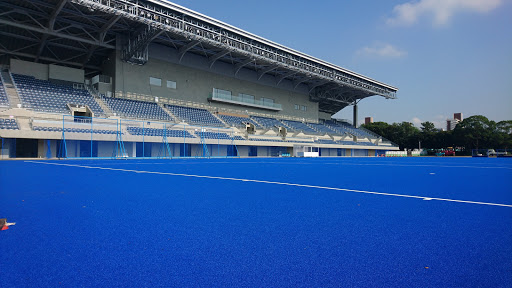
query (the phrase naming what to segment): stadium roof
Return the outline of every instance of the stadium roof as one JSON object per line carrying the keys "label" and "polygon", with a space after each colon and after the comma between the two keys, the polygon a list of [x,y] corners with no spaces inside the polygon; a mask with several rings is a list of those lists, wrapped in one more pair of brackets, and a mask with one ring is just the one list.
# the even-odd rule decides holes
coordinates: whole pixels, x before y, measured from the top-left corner
{"label": "stadium roof", "polygon": [[52,63],[85,69],[87,74],[93,74],[101,71],[101,65],[115,47],[118,34],[129,40],[122,48],[123,60],[143,65],[147,59],[147,47],[149,43],[158,43],[177,49],[181,58],[187,53],[194,53],[207,58],[211,68],[217,60],[232,64],[235,76],[242,67],[256,71],[259,79],[265,75],[273,75],[278,86],[285,78],[293,81],[295,87],[307,85],[311,100],[319,102],[319,110],[333,114],[356,101],[371,96],[378,95],[391,99],[396,98],[397,88],[372,79],[281,45],[170,2],[157,0],[1,0],[0,5],[0,36],[7,41],[0,42],[0,63],[6,63],[8,57],[12,57],[46,63]]}

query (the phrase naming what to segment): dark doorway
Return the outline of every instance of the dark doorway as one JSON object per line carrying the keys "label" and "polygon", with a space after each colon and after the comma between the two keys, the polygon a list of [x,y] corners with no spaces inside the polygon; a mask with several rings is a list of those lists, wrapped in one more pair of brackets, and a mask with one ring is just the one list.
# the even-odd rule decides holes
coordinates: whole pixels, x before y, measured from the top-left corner
{"label": "dark doorway", "polygon": [[38,152],[38,140],[36,139],[16,139],[16,158],[37,158]]}

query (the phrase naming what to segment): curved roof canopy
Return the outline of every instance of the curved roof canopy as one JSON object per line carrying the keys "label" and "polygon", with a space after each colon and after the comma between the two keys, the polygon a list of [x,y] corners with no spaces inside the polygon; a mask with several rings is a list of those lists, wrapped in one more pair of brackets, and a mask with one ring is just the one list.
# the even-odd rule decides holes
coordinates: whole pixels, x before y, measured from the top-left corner
{"label": "curved roof canopy", "polygon": [[193,53],[207,57],[211,67],[217,60],[232,64],[236,75],[241,68],[256,70],[259,79],[265,75],[275,76],[277,86],[285,79],[291,80],[295,86],[307,85],[310,99],[319,103],[320,111],[332,114],[359,100],[370,96],[379,95],[389,99],[394,99],[398,89],[394,87],[281,45],[170,2],[158,0],[1,0],[0,5],[0,36],[5,39],[0,46],[0,62],[5,62],[5,56],[83,68],[90,74],[97,73],[110,51],[116,48],[116,34],[123,34],[130,38],[129,44],[123,47],[123,60],[143,65],[147,59],[147,46],[151,43],[163,44],[178,50],[182,58],[185,53]]}

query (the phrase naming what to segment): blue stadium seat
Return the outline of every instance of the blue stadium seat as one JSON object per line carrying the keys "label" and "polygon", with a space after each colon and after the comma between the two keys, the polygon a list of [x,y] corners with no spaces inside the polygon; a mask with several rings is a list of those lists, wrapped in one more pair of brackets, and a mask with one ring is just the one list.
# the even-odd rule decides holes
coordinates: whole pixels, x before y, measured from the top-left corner
{"label": "blue stadium seat", "polygon": [[0,107],[9,107],[9,103],[6,91],[2,81],[0,77]]}
{"label": "blue stadium seat", "polygon": [[196,108],[187,107],[172,105],[165,105],[165,107],[171,111],[174,115],[183,120],[189,124],[207,126],[224,127],[225,125],[214,116],[208,110]]}
{"label": "blue stadium seat", "polygon": [[[163,137],[164,135],[164,129],[154,128],[129,127],[127,127],[127,131],[132,135],[141,136],[154,136]],[[175,138],[196,138],[188,132],[189,131],[183,130],[167,129],[165,132],[166,137]]]}
{"label": "blue stadium seat", "polygon": [[242,117],[227,115],[219,114],[218,116],[226,123],[229,125],[237,127],[244,126],[245,123],[252,123],[257,128],[262,128],[261,126],[257,124],[254,120],[248,117]]}
{"label": "blue stadium seat", "polygon": [[170,116],[166,111],[161,108],[158,104],[149,102],[107,97],[102,97],[107,106],[114,112],[121,116],[129,118],[146,119],[169,121],[174,121],[173,117]]}
{"label": "blue stadium seat", "polygon": [[336,131],[331,129],[327,126],[322,123],[307,123],[308,127],[309,126],[318,132],[322,134],[337,134],[337,132]]}
{"label": "blue stadium seat", "polygon": [[194,133],[200,138],[206,139],[223,140],[246,140],[242,137],[237,135],[231,136],[226,133],[220,132],[199,131],[198,131]]}
{"label": "blue stadium seat", "polygon": [[278,120],[273,118],[262,117],[256,116],[251,116],[252,120],[253,119],[264,127],[264,128],[269,129],[277,127],[285,127],[285,125]]}
{"label": "blue stadium seat", "polygon": [[30,76],[16,74],[12,74],[14,82],[16,86],[22,104],[25,108],[40,112],[55,113],[69,114],[70,112],[67,106],[68,103],[83,105],[87,105],[94,112],[95,116],[99,116],[104,115],[104,112],[87,90],[75,89],[69,86],[54,84],[48,81],[35,79],[34,77]]}
{"label": "blue stadium seat", "polygon": [[314,141],[317,143],[320,144],[339,144],[336,141],[328,139],[318,139]]}
{"label": "blue stadium seat", "polygon": [[307,125],[301,122],[288,120],[283,120],[280,122],[283,122],[291,131],[302,132],[305,134],[319,134],[319,132],[318,132]]}
{"label": "blue stadium seat", "polygon": [[356,128],[354,127],[350,124],[344,121],[327,121],[326,120],[325,125],[334,130],[340,133],[349,133],[360,138],[368,138],[373,139],[377,138],[377,136],[363,129]]}
{"label": "blue stadium seat", "polygon": [[14,119],[4,119],[0,118],[0,129],[13,130],[19,130],[19,127],[17,121]]}

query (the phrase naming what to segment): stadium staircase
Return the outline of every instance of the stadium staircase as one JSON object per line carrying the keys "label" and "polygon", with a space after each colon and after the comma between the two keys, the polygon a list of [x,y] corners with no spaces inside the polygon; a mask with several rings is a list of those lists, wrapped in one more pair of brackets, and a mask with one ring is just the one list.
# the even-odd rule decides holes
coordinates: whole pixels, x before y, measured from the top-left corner
{"label": "stadium staircase", "polygon": [[176,122],[177,122],[179,118],[174,115],[170,110],[166,108],[164,104],[158,103],[156,104],[163,109],[166,113],[172,117],[173,120],[174,118]]}
{"label": "stadium staircase", "polygon": [[10,107],[17,107],[18,104],[22,104],[20,99],[16,88],[14,82],[13,82],[11,73],[6,69],[3,69],[0,74],[2,79],[1,79],[4,85],[3,85],[9,101]]}
{"label": "stadium staircase", "polygon": [[106,118],[107,118],[114,115],[110,108],[105,104],[99,92],[95,89],[93,85],[89,83],[85,85],[86,90],[92,95],[95,101],[102,109],[104,113]]}
{"label": "stadium staircase", "polygon": [[94,97],[93,97],[94,99],[97,103],[103,110],[106,117],[107,118],[114,115],[112,111],[110,109],[103,101],[101,98],[102,97],[98,97],[91,93]]}
{"label": "stadium staircase", "polygon": [[259,133],[257,134],[263,135],[269,131],[273,129],[270,129],[265,127],[261,124],[255,119],[251,117],[250,119],[257,125],[254,126],[256,126],[259,131],[258,131]]}
{"label": "stadium staircase", "polygon": [[214,117],[218,119],[225,127],[230,127],[230,125],[229,125],[220,117],[216,114],[215,113],[211,113]]}

